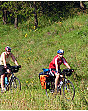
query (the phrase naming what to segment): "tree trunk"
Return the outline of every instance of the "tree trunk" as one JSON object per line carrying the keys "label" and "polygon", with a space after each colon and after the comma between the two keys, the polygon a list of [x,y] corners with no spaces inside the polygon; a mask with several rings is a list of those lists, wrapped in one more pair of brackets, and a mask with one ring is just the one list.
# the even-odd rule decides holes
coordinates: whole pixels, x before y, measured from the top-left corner
{"label": "tree trunk", "polygon": [[14,23],[14,27],[17,28],[18,26],[18,16],[16,16],[15,19]]}
{"label": "tree trunk", "polygon": [[2,15],[3,20],[3,24],[6,24],[7,18],[7,11],[3,9],[3,17]]}
{"label": "tree trunk", "polygon": [[82,1],[80,1],[80,8],[83,9],[84,9],[84,5]]}
{"label": "tree trunk", "polygon": [[36,29],[38,25],[37,12],[36,2],[35,1],[33,2],[34,6],[34,19],[35,29]]}
{"label": "tree trunk", "polygon": [[15,16],[14,27],[17,28],[18,26],[18,12],[17,14],[18,8],[17,9],[18,3],[18,1],[16,1],[15,4],[15,14],[14,12]]}

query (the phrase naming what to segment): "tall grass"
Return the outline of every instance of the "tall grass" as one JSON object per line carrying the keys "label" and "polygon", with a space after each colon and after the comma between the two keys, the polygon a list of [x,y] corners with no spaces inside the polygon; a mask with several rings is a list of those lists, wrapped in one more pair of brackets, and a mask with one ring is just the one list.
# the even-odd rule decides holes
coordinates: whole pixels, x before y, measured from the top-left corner
{"label": "tall grass", "polygon": [[[87,75],[88,67],[87,69],[88,59],[88,22],[87,24],[88,19],[88,15],[86,14],[82,15],[77,16],[79,17],[75,17],[72,19],[70,18],[64,21],[60,22],[59,21],[52,24],[49,26],[36,29],[38,30],[33,30],[29,29],[29,31],[27,26],[26,28],[24,24],[25,30],[22,26],[22,28],[15,29],[11,26],[8,26],[0,24],[0,53],[4,52],[4,47],[8,45],[12,47],[12,51],[18,61],[18,63],[22,65],[21,69],[16,75],[20,80],[22,84],[22,89],[19,94],[19,92],[15,92],[11,93],[9,90],[8,92],[1,94],[0,92],[0,109],[7,110],[88,110],[88,82],[88,73]],[[40,82],[38,76],[41,71],[42,73],[42,68],[48,68],[50,62],[56,54],[56,53],[58,49],[62,49],[66,52],[64,56],[70,65],[75,70],[74,74],[70,77],[67,79],[70,79],[74,85],[75,87],[75,97],[73,101],[69,102],[64,99],[63,95],[60,95],[56,96],[56,98],[52,96],[50,99],[47,98],[45,92],[46,91],[41,88]],[[65,68],[65,66],[61,64],[61,69]],[[12,61],[11,60],[11,64],[14,65]]]}

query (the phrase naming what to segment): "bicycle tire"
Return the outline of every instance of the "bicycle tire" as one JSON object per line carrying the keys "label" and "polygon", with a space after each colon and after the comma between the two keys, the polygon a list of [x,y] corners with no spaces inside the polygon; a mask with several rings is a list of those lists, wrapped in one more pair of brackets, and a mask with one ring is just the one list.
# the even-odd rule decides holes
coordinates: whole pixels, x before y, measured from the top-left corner
{"label": "bicycle tire", "polygon": [[8,84],[5,84],[6,91],[10,90],[9,89],[9,81]]}
{"label": "bicycle tire", "polygon": [[47,97],[50,98],[54,92],[55,86],[53,83],[54,82],[50,83],[54,85],[51,86],[51,84],[49,89],[45,89]]}
{"label": "bicycle tire", "polygon": [[73,83],[69,81],[71,80],[67,80],[63,87],[63,91],[64,97],[68,100],[73,100],[75,95],[75,89],[73,84],[71,84]]}
{"label": "bicycle tire", "polygon": [[62,92],[61,94],[61,87],[60,89],[57,85],[57,94],[58,92],[61,96]]}
{"label": "bicycle tire", "polygon": [[15,76],[10,79],[10,84],[9,82],[10,86],[10,90],[12,91],[13,90],[17,90],[15,91],[19,90],[17,91],[21,90],[21,85],[20,80],[16,77]]}

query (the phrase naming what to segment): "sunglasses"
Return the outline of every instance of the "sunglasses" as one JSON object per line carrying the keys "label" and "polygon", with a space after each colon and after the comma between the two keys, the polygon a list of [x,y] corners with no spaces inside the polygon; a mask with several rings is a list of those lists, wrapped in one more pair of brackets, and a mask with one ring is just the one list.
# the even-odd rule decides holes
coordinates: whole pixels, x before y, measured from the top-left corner
{"label": "sunglasses", "polygon": [[65,55],[62,53],[60,54],[58,55]]}
{"label": "sunglasses", "polygon": [[8,51],[6,52],[10,52],[12,51]]}

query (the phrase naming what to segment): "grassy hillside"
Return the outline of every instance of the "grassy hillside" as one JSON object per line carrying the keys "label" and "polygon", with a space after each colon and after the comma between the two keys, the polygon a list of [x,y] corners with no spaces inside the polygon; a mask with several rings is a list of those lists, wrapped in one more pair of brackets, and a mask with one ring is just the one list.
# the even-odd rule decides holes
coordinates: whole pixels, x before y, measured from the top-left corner
{"label": "grassy hillside", "polygon": [[[22,84],[22,89],[20,93],[16,92],[12,93],[11,92],[7,92],[3,94],[0,93],[0,110],[52,110],[88,110],[88,105],[87,107],[88,101],[88,64],[88,14],[84,14],[73,18],[73,19],[70,18],[64,21],[54,23],[49,26],[35,30],[31,29],[27,30],[27,23],[23,24],[24,27],[19,26],[19,28],[18,29],[14,29],[11,25],[9,26],[0,24],[0,52],[1,54],[4,50],[5,46],[9,46],[12,47],[12,51],[16,58],[17,58],[18,62],[22,67],[21,69],[16,75],[20,80]],[[58,49],[62,49],[66,52],[64,56],[72,68],[75,69],[75,73],[70,77],[67,79],[70,79],[74,85],[75,87],[76,92],[75,97],[73,101],[69,102],[64,99],[62,95],[61,96],[53,97],[50,99],[46,98],[45,92],[41,87],[40,82],[38,76],[41,71],[42,73],[42,68],[48,68],[50,62],[57,53],[56,53]],[[64,64],[63,66],[62,64],[61,69],[65,68]],[[12,61],[11,64],[13,65]]]}

